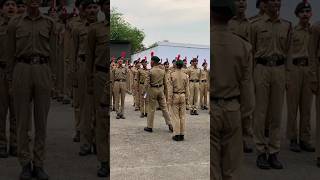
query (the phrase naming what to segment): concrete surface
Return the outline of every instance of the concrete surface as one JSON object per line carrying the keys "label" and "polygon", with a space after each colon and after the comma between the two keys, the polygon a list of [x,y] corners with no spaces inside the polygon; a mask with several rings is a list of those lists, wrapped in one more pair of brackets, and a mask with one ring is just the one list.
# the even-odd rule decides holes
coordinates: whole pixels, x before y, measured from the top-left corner
{"label": "concrete surface", "polygon": [[148,133],[143,130],[147,123],[146,118],[140,118],[140,111],[134,111],[132,95],[126,95],[126,102],[125,113],[126,119],[115,119],[115,112],[111,112],[111,179],[120,180],[205,180],[209,179],[209,115],[208,111],[200,111],[198,116],[193,116],[187,115],[185,141],[179,142],[172,141],[172,133],[170,133],[166,125],[161,111],[157,111],[154,123],[153,133]]}
{"label": "concrete surface", "polygon": [[[48,121],[47,146],[47,154],[45,163],[45,167],[50,177],[50,180],[98,180],[103,178],[96,178],[96,172],[99,165],[97,159],[95,155],[90,155],[85,157],[81,157],[78,155],[79,149],[79,143],[74,143],[72,140],[74,126],[73,123],[73,111],[70,105],[62,105],[54,101],[52,103]],[[0,180],[18,180],[21,169],[17,159],[18,158],[10,157],[6,159],[0,159]]]}

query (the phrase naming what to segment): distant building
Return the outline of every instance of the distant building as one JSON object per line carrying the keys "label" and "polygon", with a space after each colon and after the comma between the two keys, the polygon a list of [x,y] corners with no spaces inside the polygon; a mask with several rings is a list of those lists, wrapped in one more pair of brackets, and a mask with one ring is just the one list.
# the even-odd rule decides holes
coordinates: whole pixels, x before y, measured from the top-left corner
{"label": "distant building", "polygon": [[170,63],[171,63],[173,59],[175,59],[180,53],[180,59],[184,59],[186,56],[189,64],[190,60],[192,60],[192,58],[196,58],[198,55],[199,65],[201,65],[204,60],[205,59],[210,66],[210,46],[208,45],[185,44],[183,43],[173,43],[166,40],[167,41],[157,42],[155,46],[140,52],[132,55],[130,59],[135,60],[139,58],[144,59],[142,58],[147,57],[147,59],[150,63],[151,56],[151,52],[155,52],[153,53],[160,58],[164,62],[165,62],[167,58]]}
{"label": "distant building", "polygon": [[131,44],[129,41],[111,41],[110,44],[110,57],[112,57],[116,58],[120,57],[122,52],[125,52],[126,54],[126,59],[130,60],[131,54],[132,53]]}

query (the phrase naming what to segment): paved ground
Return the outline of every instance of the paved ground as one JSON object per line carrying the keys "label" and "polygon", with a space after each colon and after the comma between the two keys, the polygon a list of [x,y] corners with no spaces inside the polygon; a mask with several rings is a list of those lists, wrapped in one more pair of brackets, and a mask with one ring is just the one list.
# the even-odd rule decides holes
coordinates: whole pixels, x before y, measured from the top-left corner
{"label": "paved ground", "polygon": [[157,111],[154,126],[154,133],[145,132],[143,129],[146,125],[146,118],[140,118],[140,113],[133,110],[133,103],[132,96],[128,95],[126,105],[126,119],[115,119],[115,113],[111,113],[111,179],[122,180],[209,180],[209,115],[208,111],[201,111],[199,116],[187,116],[185,141],[181,142],[175,142],[171,139],[172,135],[165,124],[161,111]]}
{"label": "paved ground", "polygon": [[[51,108],[48,121],[47,149],[47,158],[45,162],[46,171],[47,170],[51,180],[100,180],[96,176],[96,172],[99,165],[97,161],[96,156],[92,155],[85,157],[81,157],[78,155],[79,149],[79,143],[72,143],[73,127],[73,116],[72,109],[70,105],[63,105],[53,102]],[[10,157],[7,159],[0,159],[0,180],[17,180],[19,176],[21,169],[16,158]]]}

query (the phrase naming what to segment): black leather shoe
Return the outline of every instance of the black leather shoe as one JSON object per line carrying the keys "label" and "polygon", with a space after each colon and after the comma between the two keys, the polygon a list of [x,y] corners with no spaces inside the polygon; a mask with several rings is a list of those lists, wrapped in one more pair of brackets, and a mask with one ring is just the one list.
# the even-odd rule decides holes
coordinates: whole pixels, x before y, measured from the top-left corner
{"label": "black leather shoe", "polygon": [[208,110],[208,107],[204,106],[204,109],[207,110]]}
{"label": "black leather shoe", "polygon": [[0,146],[0,158],[8,158],[7,146],[6,148],[6,146],[2,146],[1,148]]}
{"label": "black leather shoe", "polygon": [[148,114],[146,113],[144,115],[146,118]]}
{"label": "black leather shoe", "polygon": [[274,154],[270,154],[268,160],[268,161],[270,165],[273,169],[283,169],[283,166],[279,160],[278,161],[277,155],[275,152]]}
{"label": "black leather shoe", "polygon": [[244,140],[243,145],[243,152],[246,153],[252,153],[253,151],[253,150]]}
{"label": "black leather shoe", "polygon": [[32,172],[31,163],[29,163],[22,168],[22,172],[20,174],[20,178],[18,179],[23,180],[31,180],[32,178]]}
{"label": "black leather shoe", "polygon": [[117,114],[116,119],[120,119],[121,118],[120,114]]}
{"label": "black leather shoe", "polygon": [[91,146],[89,145],[82,145],[80,148],[79,156],[80,155],[81,156],[85,156],[91,154]]}
{"label": "black leather shoe", "polygon": [[309,143],[307,143],[302,141],[301,140],[300,145],[301,150],[308,152],[315,152],[315,148]]}
{"label": "black leather shoe", "polygon": [[49,178],[49,177],[42,167],[34,167],[33,172],[33,177],[34,177],[38,180],[48,180]]}
{"label": "black leather shoe", "polygon": [[80,142],[80,131],[76,131],[76,132],[73,138],[73,142]]}
{"label": "black leather shoe", "polygon": [[142,113],[141,112],[140,118],[144,118],[146,116]]}
{"label": "black leather shoe", "polygon": [[265,153],[261,154],[257,157],[256,163],[258,168],[259,167],[261,169],[270,169],[271,167],[269,163],[267,158],[267,154]]}
{"label": "black leather shoe", "polygon": [[184,135],[180,135],[180,140],[183,141],[184,141]]}
{"label": "black leather shoe", "polygon": [[320,157],[318,157],[317,160],[317,165],[320,169]]}
{"label": "black leather shoe", "polygon": [[120,116],[121,119],[126,119],[124,115],[122,113]]}
{"label": "black leather shoe", "polygon": [[152,128],[145,127],[144,130],[145,131],[149,132],[153,132]]}
{"label": "black leather shoe", "polygon": [[175,141],[182,141],[180,139],[180,135],[176,135],[171,138]]}
{"label": "black leather shoe", "polygon": [[192,110],[190,110],[190,115],[194,115],[194,111]]}
{"label": "black leather shoe", "polygon": [[297,140],[291,140],[290,143],[290,150],[294,152],[301,152],[301,150],[299,144],[298,145]]}
{"label": "black leather shoe", "polygon": [[173,128],[172,125],[168,125],[169,131],[172,132],[173,132]]}
{"label": "black leather shoe", "polygon": [[194,115],[199,115],[197,111],[198,110],[194,110]]}
{"label": "black leather shoe", "polygon": [[15,146],[10,146],[9,151],[10,156],[17,157],[17,147]]}
{"label": "black leather shoe", "polygon": [[108,163],[106,162],[101,162],[101,165],[99,169],[98,168],[97,176],[100,177],[109,177],[110,173],[110,168],[108,167]]}

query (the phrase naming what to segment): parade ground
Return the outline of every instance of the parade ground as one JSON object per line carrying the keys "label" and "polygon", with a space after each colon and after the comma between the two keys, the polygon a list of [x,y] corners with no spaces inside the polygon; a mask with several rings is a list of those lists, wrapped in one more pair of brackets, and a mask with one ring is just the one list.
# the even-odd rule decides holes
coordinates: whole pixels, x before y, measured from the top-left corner
{"label": "parade ground", "polygon": [[[161,111],[157,111],[154,126],[154,133],[149,133],[142,130],[146,125],[146,118],[140,118],[140,112],[134,111],[131,95],[126,95],[126,109],[125,111],[126,119],[115,119],[115,112],[111,112],[111,180],[209,180],[209,161],[210,157],[209,152],[209,116],[208,111],[200,111],[198,116],[193,116],[187,115],[187,119],[185,141],[181,142],[176,142],[171,139],[172,135],[168,130],[164,122]],[[79,148],[79,144],[72,142],[73,128],[73,118],[72,107],[69,105],[63,105],[53,101],[49,115],[48,124],[47,147],[47,157],[45,162],[45,166],[51,180],[98,180],[102,178],[96,178],[96,172],[99,165],[95,156],[91,155],[84,157],[78,156]],[[288,150],[288,143],[285,139],[285,132],[286,128],[284,120],[282,128],[283,137],[281,151],[279,158],[284,164],[285,169],[281,170],[261,170],[255,167],[256,153],[246,154],[243,167],[243,171],[241,180],[320,180],[320,168],[315,167],[315,154],[305,152],[295,153]],[[17,180],[21,169],[16,158],[10,157],[6,159],[0,159],[0,180]],[[312,112],[312,136],[314,140],[315,112],[313,107]]]}
{"label": "parade ground", "polygon": [[126,95],[125,112],[126,119],[116,119],[116,113],[112,111],[111,115],[111,179],[116,180],[204,180],[209,180],[209,145],[209,114],[208,110],[204,111],[199,111],[199,116],[191,116],[187,113],[186,126],[185,141],[177,142],[172,140],[172,133],[170,133],[166,125],[161,111],[156,111],[154,125],[153,133],[148,133],[143,130],[147,123],[147,118],[140,118],[140,111],[134,111],[133,103],[133,99],[131,95]]}

